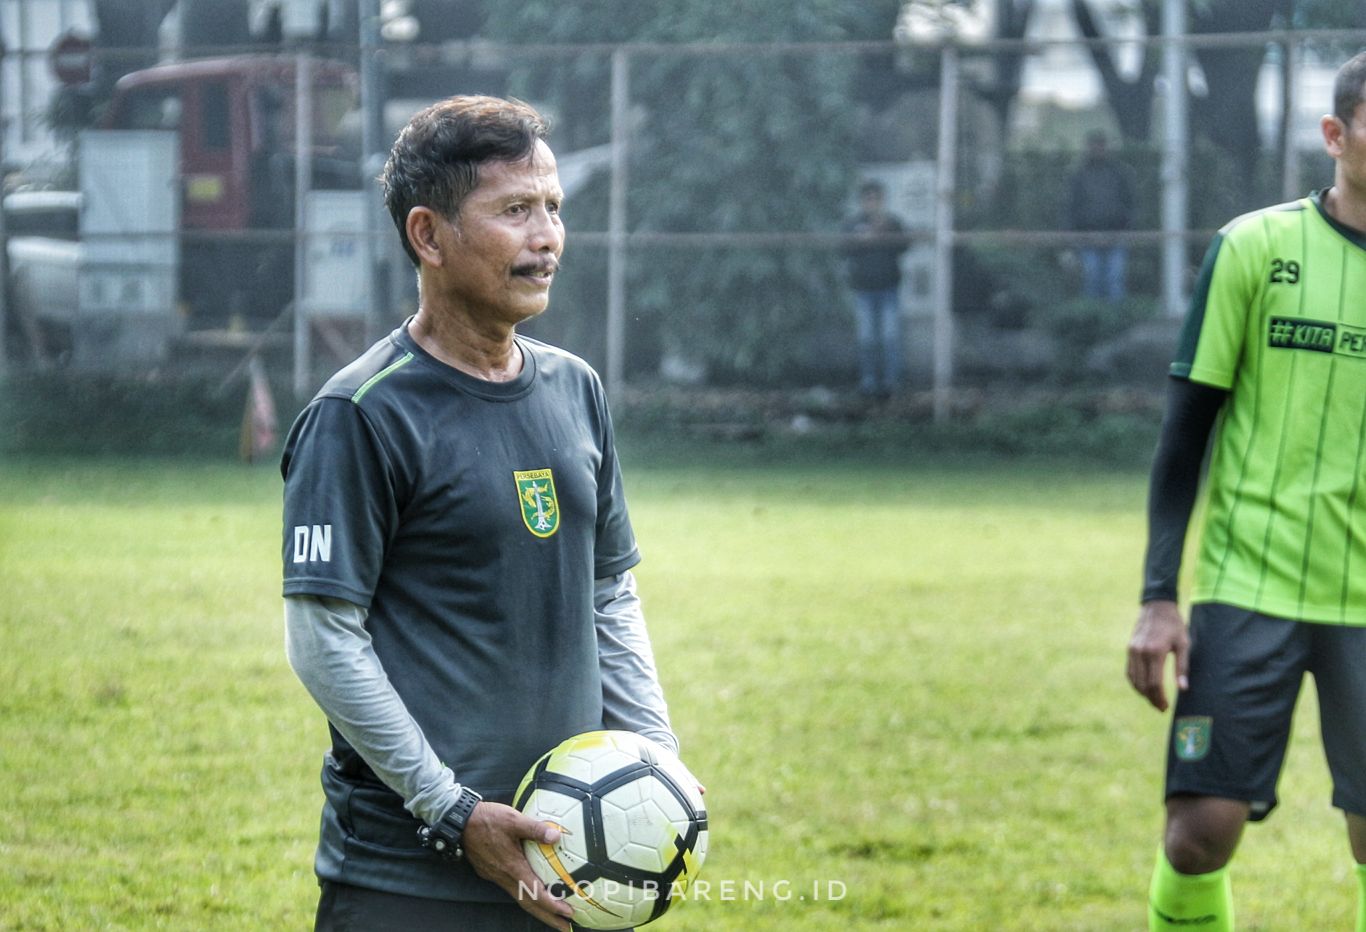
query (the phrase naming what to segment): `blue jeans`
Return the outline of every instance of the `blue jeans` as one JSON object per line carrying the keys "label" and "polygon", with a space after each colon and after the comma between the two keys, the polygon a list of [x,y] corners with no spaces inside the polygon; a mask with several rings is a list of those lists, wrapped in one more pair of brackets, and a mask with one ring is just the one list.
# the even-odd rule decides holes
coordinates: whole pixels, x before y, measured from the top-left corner
{"label": "blue jeans", "polygon": [[1107,247],[1083,247],[1079,252],[1083,276],[1082,295],[1087,298],[1117,303],[1123,301],[1126,295],[1126,275],[1127,249],[1123,246],[1116,245]]}
{"label": "blue jeans", "polygon": [[897,288],[881,290],[853,292],[857,319],[857,334],[860,370],[859,391],[865,394],[890,393],[896,390],[900,380],[902,361],[902,344],[901,325]]}

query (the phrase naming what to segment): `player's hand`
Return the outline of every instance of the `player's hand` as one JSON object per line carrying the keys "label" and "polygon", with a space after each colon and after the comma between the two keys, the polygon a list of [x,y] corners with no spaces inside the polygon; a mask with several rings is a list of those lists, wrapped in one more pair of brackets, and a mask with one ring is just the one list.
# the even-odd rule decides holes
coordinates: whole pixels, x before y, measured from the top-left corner
{"label": "player's hand", "polygon": [[538,920],[562,932],[570,932],[571,907],[550,893],[531,869],[521,845],[524,839],[552,844],[560,838],[559,831],[543,822],[532,819],[509,806],[489,801],[477,803],[467,822],[462,839],[466,859],[479,876],[496,884],[514,898],[520,906]]}
{"label": "player's hand", "polygon": [[1167,711],[1168,705],[1164,681],[1166,656],[1174,655],[1176,681],[1179,691],[1188,688],[1189,634],[1185,622],[1176,603],[1164,600],[1154,600],[1143,605],[1128,646],[1127,677],[1134,689],[1146,698],[1158,711]]}

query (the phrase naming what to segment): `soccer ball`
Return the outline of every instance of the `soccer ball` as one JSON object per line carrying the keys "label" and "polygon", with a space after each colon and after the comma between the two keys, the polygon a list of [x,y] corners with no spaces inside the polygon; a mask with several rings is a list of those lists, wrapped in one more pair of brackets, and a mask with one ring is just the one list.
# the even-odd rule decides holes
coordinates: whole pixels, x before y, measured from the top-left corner
{"label": "soccer ball", "polygon": [[657,919],[695,877],[705,858],[708,838],[707,816],[697,784],[675,755],[647,738],[625,731],[595,731],[571,737],[536,761],[517,790],[514,805],[528,816],[558,826],[562,837],[553,845],[524,840],[525,853],[534,872],[551,893],[574,907],[573,923],[587,929],[619,931]]}

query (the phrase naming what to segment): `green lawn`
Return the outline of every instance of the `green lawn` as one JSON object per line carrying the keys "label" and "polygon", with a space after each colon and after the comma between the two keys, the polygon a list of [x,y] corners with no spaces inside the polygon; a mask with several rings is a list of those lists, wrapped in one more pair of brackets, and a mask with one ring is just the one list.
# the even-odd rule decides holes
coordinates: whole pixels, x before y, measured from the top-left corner
{"label": "green lawn", "polygon": [[[626,455],[627,485],[645,561],[637,571],[685,760],[707,785],[713,837],[701,888],[660,923],[660,929],[1142,930],[1147,879],[1157,842],[1164,721],[1130,692],[1122,673],[1142,545],[1142,476],[1036,466],[729,463],[667,467]],[[0,929],[307,929],[316,895],[311,870],[325,725],[283,660],[278,588],[279,480],[272,468],[141,461],[0,460]],[[1233,875],[1241,929],[1350,929],[1356,889],[1340,816],[1330,808],[1311,691],[1305,695],[1276,816],[1249,831]]]}

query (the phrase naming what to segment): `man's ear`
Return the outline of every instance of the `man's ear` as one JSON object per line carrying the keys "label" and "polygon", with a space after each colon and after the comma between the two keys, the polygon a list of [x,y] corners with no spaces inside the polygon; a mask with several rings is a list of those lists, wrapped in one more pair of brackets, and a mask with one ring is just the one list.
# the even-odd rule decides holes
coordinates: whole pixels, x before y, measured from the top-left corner
{"label": "man's ear", "polygon": [[1326,151],[1333,158],[1339,158],[1344,153],[1344,142],[1348,129],[1341,119],[1334,115],[1325,115],[1321,118],[1320,125]]}
{"label": "man's ear", "polygon": [[444,252],[441,242],[442,225],[448,222],[429,207],[416,206],[410,209],[405,222],[405,231],[410,245],[422,264],[439,267],[443,264]]}

